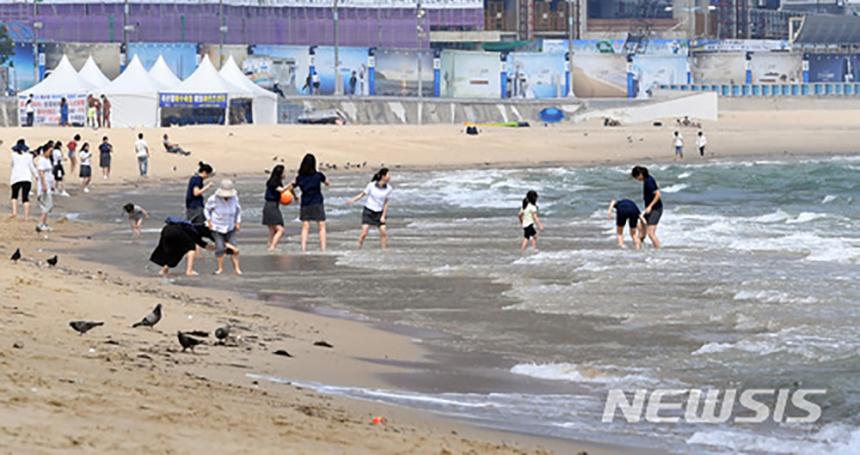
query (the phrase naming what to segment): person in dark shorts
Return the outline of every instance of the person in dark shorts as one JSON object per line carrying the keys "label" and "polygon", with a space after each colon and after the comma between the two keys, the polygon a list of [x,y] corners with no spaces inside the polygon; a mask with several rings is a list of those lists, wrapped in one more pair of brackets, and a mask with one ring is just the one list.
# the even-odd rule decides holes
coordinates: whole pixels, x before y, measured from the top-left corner
{"label": "person in dark shorts", "polygon": [[111,163],[112,153],[113,149],[111,144],[109,142],[107,136],[103,136],[102,142],[99,146],[99,164],[102,171],[102,175],[104,180],[110,179]]}
{"label": "person in dark shorts", "polygon": [[23,210],[24,220],[29,220],[29,211],[30,207],[29,196],[32,186],[32,181],[38,174],[35,165],[33,157],[29,152],[29,148],[24,139],[19,139],[14,147],[12,147],[12,160],[10,176],[11,196],[11,218],[16,218],[18,213],[18,199],[21,199]]}
{"label": "person in dark shorts", "polygon": [[348,202],[349,206],[363,198],[367,197],[362,214],[362,226],[358,241],[358,247],[361,249],[371,227],[379,228],[381,249],[385,249],[388,245],[388,239],[386,223],[390,196],[393,189],[389,183],[391,176],[388,168],[381,168],[378,172],[374,174],[371,181],[364,190]]}
{"label": "person in dark shorts", "polygon": [[288,189],[284,184],[284,173],[285,169],[283,165],[276,165],[272,171],[266,185],[262,218],[262,224],[267,226],[269,233],[267,251],[271,252],[275,250],[285,231],[284,224],[284,220],[280,209],[282,193]]}
{"label": "person in dark shorts", "polygon": [[90,152],[88,143],[84,143],[81,147],[79,154],[80,160],[80,167],[79,176],[82,181],[83,193],[89,193],[92,176],[92,170],[91,165],[92,153]]}
{"label": "person in dark shorts", "polygon": [[205,204],[204,194],[212,187],[213,183],[205,181],[214,173],[212,166],[202,161],[198,162],[198,170],[196,174],[190,178],[187,187],[185,204],[186,208],[186,219],[193,224],[201,224],[205,222],[204,210]]}
{"label": "person in dark shorts", "polygon": [[525,252],[530,242],[533,249],[537,249],[538,230],[543,231],[544,227],[540,219],[537,207],[538,196],[537,192],[532,190],[528,192],[522,203],[522,208],[519,212],[518,217],[523,227],[524,237],[521,244],[521,252]]}
{"label": "person in dark shorts", "polygon": [[657,182],[649,173],[647,168],[640,166],[635,166],[631,173],[632,177],[638,181],[643,183],[643,196],[645,207],[643,214],[646,223],[646,227],[643,231],[639,233],[641,239],[648,237],[655,248],[660,248],[661,244],[656,234],[657,227],[662,216],[663,208],[663,204],[661,194]]}
{"label": "person in dark shorts", "polygon": [[325,175],[317,170],[315,155],[306,153],[302,161],[295,181],[288,186],[287,190],[292,192],[296,188],[301,189],[300,220],[302,221],[301,244],[302,253],[307,251],[307,241],[311,222],[316,222],[319,230],[320,244],[321,251],[325,251],[327,243],[326,234],[326,219],[322,189],[322,185],[331,186]]}
{"label": "person in dark shorts", "polygon": [[641,248],[641,240],[638,234],[638,230],[641,223],[641,228],[644,229],[644,219],[641,219],[641,213],[637,205],[632,201],[628,199],[612,200],[609,205],[608,216],[611,220],[614,209],[616,217],[617,237],[618,246],[622,248],[626,248],[623,238],[624,226],[628,225],[631,238],[637,251]]}

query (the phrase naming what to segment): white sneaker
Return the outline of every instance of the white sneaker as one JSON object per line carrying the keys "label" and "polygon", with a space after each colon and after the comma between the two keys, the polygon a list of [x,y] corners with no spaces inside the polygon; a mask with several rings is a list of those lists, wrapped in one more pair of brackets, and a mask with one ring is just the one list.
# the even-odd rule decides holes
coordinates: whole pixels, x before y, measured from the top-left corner
{"label": "white sneaker", "polygon": [[83,190],[84,193],[89,193],[90,191],[89,187],[85,187]]}
{"label": "white sneaker", "polygon": [[66,197],[70,197],[70,194],[66,191],[65,190],[60,193],[60,196]]}

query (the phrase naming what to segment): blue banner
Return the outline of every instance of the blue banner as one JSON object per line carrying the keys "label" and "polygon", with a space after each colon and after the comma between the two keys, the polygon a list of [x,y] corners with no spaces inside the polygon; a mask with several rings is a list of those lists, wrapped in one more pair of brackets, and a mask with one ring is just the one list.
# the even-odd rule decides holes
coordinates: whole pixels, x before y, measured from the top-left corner
{"label": "blue banner", "polygon": [[214,108],[227,109],[228,97],[227,93],[198,94],[176,93],[160,93],[160,107],[165,108],[179,107],[182,108]]}

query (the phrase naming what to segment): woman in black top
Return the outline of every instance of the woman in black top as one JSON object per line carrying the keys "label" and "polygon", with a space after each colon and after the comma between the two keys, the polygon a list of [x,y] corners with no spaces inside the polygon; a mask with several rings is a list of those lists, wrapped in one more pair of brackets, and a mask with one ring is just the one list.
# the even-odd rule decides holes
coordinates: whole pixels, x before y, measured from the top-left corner
{"label": "woman in black top", "polygon": [[268,227],[269,234],[267,247],[269,252],[274,251],[285,231],[283,218],[280,207],[281,194],[287,190],[283,182],[285,169],[283,165],[276,165],[272,171],[270,177],[266,183],[265,198],[262,219],[262,224]]}
{"label": "woman in black top", "polygon": [[151,255],[150,261],[162,267],[161,274],[166,276],[171,268],[175,268],[185,256],[186,260],[186,276],[198,276],[193,267],[198,246],[212,250],[214,246],[207,243],[205,239],[215,241],[211,232],[205,225],[194,225],[188,222],[168,222],[161,231],[159,243]]}
{"label": "woman in black top", "polygon": [[301,243],[302,252],[306,252],[310,226],[313,221],[318,224],[321,251],[325,251],[327,244],[326,218],[322,190],[322,185],[329,186],[331,185],[324,174],[317,170],[315,156],[311,154],[306,154],[301,163],[298,174],[294,182],[289,185],[287,189],[292,192],[297,186],[301,191],[300,218],[302,222]]}

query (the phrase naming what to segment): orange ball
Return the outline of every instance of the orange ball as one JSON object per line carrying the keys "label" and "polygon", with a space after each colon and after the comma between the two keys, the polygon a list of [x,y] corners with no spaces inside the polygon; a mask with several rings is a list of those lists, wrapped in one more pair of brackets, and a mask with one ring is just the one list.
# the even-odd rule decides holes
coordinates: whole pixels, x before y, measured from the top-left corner
{"label": "orange ball", "polygon": [[285,192],[281,193],[280,202],[283,205],[290,205],[293,201],[293,196],[291,192],[289,191],[283,191]]}

